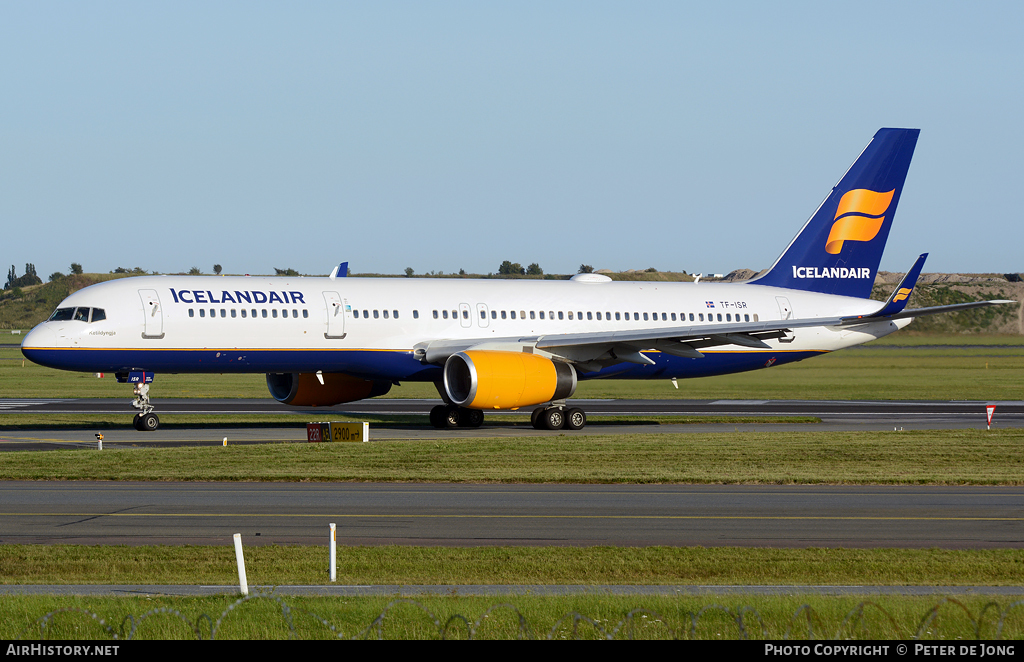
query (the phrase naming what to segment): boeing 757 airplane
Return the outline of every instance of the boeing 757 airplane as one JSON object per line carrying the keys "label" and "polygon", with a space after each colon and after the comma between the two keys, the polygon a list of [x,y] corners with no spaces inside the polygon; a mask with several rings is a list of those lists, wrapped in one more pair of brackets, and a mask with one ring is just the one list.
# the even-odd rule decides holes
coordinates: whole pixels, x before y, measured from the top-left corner
{"label": "boeing 757 airplane", "polygon": [[745,283],[615,282],[600,274],[580,274],[566,281],[347,278],[345,262],[327,278],[146,276],[109,281],[85,288],[65,298],[48,320],[35,327],[22,342],[23,355],[40,365],[75,371],[115,373],[119,381],[134,384],[137,430],[155,430],[159,423],[148,395],[154,373],[265,373],[270,395],[288,406],[330,406],[384,394],[401,381],[433,382],[444,402],[431,410],[430,421],[437,427],[480,426],[487,411],[536,407],[532,419],[536,428],[580,430],[586,423],[585,411],[565,405],[583,379],[681,379],[769,368],[874,340],[903,328],[915,317],[1009,302],[998,300],[905,310],[927,254],[921,255],[885,303],[869,298],[920,130],[882,128],[767,272]]}

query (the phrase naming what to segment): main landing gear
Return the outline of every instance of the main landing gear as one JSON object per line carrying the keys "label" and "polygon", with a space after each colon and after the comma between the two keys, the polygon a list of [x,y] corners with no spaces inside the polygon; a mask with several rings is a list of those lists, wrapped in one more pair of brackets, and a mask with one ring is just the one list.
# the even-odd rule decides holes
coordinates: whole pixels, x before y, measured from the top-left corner
{"label": "main landing gear", "polygon": [[[533,411],[531,417],[531,423],[536,430],[553,430],[566,429],[574,431],[584,429],[587,420],[585,412],[581,409],[576,407],[568,408],[563,405],[555,405],[546,407],[541,407]],[[440,429],[462,427],[481,427],[485,414],[480,410],[464,408],[454,405],[437,405],[430,410],[430,422],[433,427]]]}
{"label": "main landing gear", "polygon": [[149,385],[143,382],[136,383],[133,390],[135,397],[131,406],[142,411],[134,416],[133,425],[137,431],[153,431],[157,429],[159,425],[159,419],[157,415],[152,413],[154,408],[151,404],[149,398]]}
{"label": "main landing gear", "polygon": [[567,408],[563,404],[535,409],[531,416],[531,422],[534,428],[540,430],[546,429],[551,430],[566,429],[575,431],[583,429],[586,424],[586,414],[582,409],[575,407]]}
{"label": "main landing gear", "polygon": [[432,426],[439,429],[461,427],[480,427],[484,419],[484,413],[480,410],[464,408],[456,405],[437,405],[431,409],[429,417]]}

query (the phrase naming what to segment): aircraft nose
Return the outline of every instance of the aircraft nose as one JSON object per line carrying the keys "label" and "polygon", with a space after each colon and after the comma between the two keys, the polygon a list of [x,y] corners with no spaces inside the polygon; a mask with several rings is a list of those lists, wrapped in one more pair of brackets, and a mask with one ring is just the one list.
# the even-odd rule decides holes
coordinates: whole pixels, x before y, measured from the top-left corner
{"label": "aircraft nose", "polygon": [[36,361],[32,353],[35,350],[43,350],[49,348],[56,348],[58,345],[56,333],[44,324],[40,324],[29,332],[22,341],[21,348],[24,355],[31,360]]}

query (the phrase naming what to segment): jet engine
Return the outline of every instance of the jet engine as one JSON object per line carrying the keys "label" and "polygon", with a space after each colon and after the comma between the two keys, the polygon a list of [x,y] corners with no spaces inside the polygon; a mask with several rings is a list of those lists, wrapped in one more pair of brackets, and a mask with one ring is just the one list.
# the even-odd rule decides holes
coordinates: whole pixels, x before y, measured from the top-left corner
{"label": "jet engine", "polygon": [[284,404],[298,406],[330,406],[385,394],[391,389],[391,382],[380,380],[367,380],[342,373],[321,373],[323,384],[316,373],[268,373],[266,377],[268,388],[272,397]]}
{"label": "jet engine", "polygon": [[553,361],[545,357],[531,353],[487,350],[471,350],[451,355],[446,362],[444,370],[444,387],[448,396],[455,405],[475,409],[514,409],[567,398],[573,394],[577,385],[577,376],[574,368],[567,363]]}

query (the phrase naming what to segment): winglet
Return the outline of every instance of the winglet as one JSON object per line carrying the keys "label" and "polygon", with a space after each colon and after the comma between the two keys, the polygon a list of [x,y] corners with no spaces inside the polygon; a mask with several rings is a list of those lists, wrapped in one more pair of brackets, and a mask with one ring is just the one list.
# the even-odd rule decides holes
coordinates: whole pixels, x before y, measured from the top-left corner
{"label": "winglet", "polygon": [[881,309],[869,315],[862,316],[868,318],[882,318],[897,314],[903,311],[916,284],[928,254],[926,253],[919,256],[912,268],[908,271]]}
{"label": "winglet", "polygon": [[335,267],[332,271],[329,277],[332,281],[333,280],[338,277],[347,277],[348,273],[348,261],[340,263],[337,267]]}

